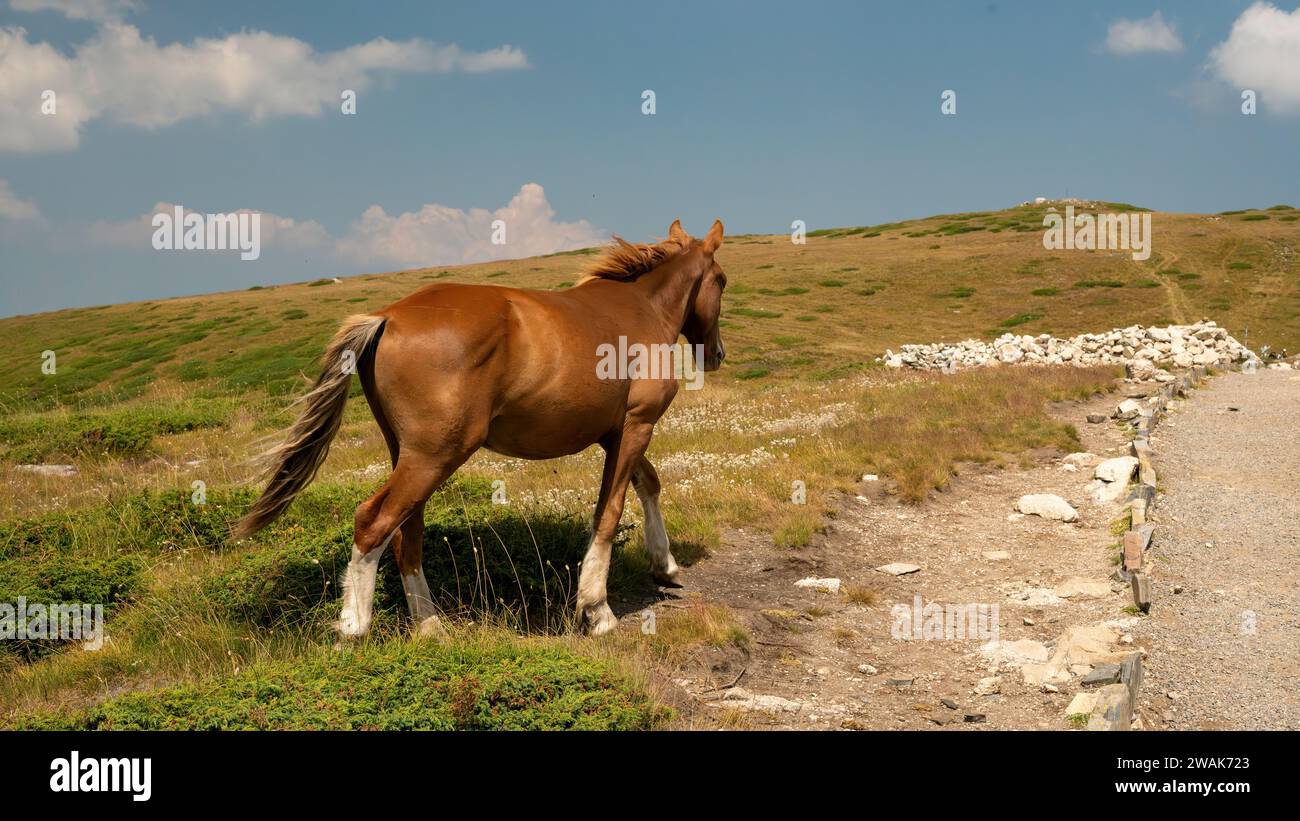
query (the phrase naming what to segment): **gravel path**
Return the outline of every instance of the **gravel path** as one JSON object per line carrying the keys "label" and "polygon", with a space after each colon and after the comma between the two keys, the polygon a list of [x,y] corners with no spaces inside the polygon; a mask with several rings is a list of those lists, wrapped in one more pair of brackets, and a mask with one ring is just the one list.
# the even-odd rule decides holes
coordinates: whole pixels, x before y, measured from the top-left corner
{"label": "gravel path", "polygon": [[1141,700],[1144,714],[1155,726],[1173,729],[1300,729],[1300,375],[1295,371],[1262,371],[1254,375],[1232,373],[1213,378],[1168,416],[1152,438],[1161,494],[1156,507],[1152,613],[1133,634],[1150,652]]}

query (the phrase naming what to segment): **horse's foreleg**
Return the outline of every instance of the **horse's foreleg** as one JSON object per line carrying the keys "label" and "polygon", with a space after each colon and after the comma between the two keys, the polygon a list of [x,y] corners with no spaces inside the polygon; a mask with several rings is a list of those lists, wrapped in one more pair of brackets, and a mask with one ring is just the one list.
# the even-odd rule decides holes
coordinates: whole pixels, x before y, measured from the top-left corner
{"label": "horse's foreleg", "polygon": [[592,541],[581,565],[576,608],[577,628],[595,636],[610,632],[618,623],[607,601],[607,580],[613,541],[622,512],[627,488],[635,468],[649,442],[652,425],[639,425],[625,429],[620,437],[604,445],[606,452],[601,488],[595,511]]}
{"label": "horse's foreleg", "polygon": [[652,576],[655,582],[661,586],[677,588],[683,586],[677,581],[678,567],[670,550],[670,545],[659,504],[660,484],[656,471],[644,454],[638,461],[632,477],[632,481],[644,513],[643,539],[651,564]]}

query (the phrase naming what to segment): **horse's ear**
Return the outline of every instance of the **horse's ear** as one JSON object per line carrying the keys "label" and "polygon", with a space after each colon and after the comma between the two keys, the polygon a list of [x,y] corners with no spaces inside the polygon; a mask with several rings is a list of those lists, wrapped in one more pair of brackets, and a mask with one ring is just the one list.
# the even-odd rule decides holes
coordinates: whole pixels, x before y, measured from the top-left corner
{"label": "horse's ear", "polygon": [[724,233],[723,223],[719,220],[715,220],[714,224],[707,235],[702,241],[702,248],[707,253],[713,253],[720,247],[723,241]]}
{"label": "horse's ear", "polygon": [[684,245],[690,241],[690,237],[684,230],[681,225],[680,220],[675,220],[669,228],[668,233],[668,238],[673,241],[680,243]]}

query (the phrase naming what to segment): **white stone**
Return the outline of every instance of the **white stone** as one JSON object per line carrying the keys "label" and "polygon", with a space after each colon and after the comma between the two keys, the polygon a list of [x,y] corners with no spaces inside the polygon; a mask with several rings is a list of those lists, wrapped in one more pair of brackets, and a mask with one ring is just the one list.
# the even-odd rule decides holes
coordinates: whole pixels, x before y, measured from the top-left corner
{"label": "white stone", "polygon": [[1000,693],[1001,677],[993,676],[980,679],[975,689],[975,693],[979,695],[995,695]]}
{"label": "white stone", "polygon": [[1095,478],[1108,482],[1126,484],[1132,476],[1138,465],[1139,461],[1135,456],[1123,456],[1106,460],[1097,465],[1094,471]]}
{"label": "white stone", "polygon": [[874,568],[880,572],[895,576],[901,576],[917,572],[921,569],[919,566],[907,563],[896,562]]}
{"label": "white stone", "polygon": [[756,695],[738,687],[733,687],[723,693],[721,702],[705,702],[712,706],[741,709],[749,709],[773,712],[799,712],[803,707],[802,703],[771,695]]}
{"label": "white stone", "polygon": [[837,578],[824,578],[808,577],[795,582],[796,587],[822,590],[831,593],[838,593],[841,585],[841,580]]}
{"label": "white stone", "polygon": [[1096,704],[1098,697],[1098,693],[1094,692],[1079,692],[1074,697],[1066,709],[1066,715],[1091,714]]}
{"label": "white stone", "polygon": [[1023,639],[1012,642],[1000,640],[991,641],[979,648],[979,652],[985,659],[999,663],[1003,663],[1020,666],[1026,663],[1039,663],[1046,662],[1049,657],[1049,652],[1046,646],[1039,642],[1029,639]]}
{"label": "white stone", "polygon": [[1084,674],[1096,664],[1117,662],[1121,655],[1109,649],[1118,632],[1106,624],[1080,625],[1067,629],[1058,640],[1051,657],[1046,663],[1025,665],[1021,671],[1026,683],[1036,687],[1046,683],[1062,683],[1068,681],[1073,674]]}
{"label": "white stone", "polygon": [[1111,594],[1110,584],[1104,581],[1091,580],[1078,577],[1071,577],[1055,588],[1054,593],[1062,599],[1081,598],[1101,598]]}
{"label": "white stone", "polygon": [[1017,503],[1017,509],[1022,513],[1028,515],[1035,515],[1048,519],[1066,522],[1073,522],[1078,520],[1078,513],[1070,504],[1060,497],[1052,494],[1030,494],[1021,497]]}
{"label": "white stone", "polygon": [[1127,484],[1119,482],[1109,483],[1096,479],[1087,486],[1097,503],[1104,504],[1113,503],[1127,494]]}
{"label": "white stone", "polygon": [[15,466],[18,471],[36,474],[36,475],[66,477],[76,475],[78,471],[74,465],[56,464],[20,464]]}

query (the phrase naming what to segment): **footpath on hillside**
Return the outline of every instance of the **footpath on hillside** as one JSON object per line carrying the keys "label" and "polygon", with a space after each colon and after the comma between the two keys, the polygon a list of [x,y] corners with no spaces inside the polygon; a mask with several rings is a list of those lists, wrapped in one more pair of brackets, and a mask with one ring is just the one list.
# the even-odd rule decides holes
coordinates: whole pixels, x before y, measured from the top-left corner
{"label": "footpath on hillside", "polygon": [[[813,729],[1069,729],[1086,723],[1092,705],[1080,706],[1096,689],[1082,683],[1093,667],[1142,649],[1129,633],[1138,622],[1128,585],[1113,579],[1116,537],[1112,528],[1124,505],[1120,494],[1099,495],[1094,470],[1128,453],[1129,435],[1109,417],[1124,397],[1153,395],[1161,385],[1126,383],[1118,393],[1052,408],[1054,417],[1077,425],[1084,453],[1041,452],[1023,464],[964,465],[950,487],[921,505],[905,504],[881,481],[864,481],[843,501],[824,538],[801,550],[778,549],[766,534],[744,530],[729,531],[720,550],[683,571],[686,588],[648,605],[656,609],[686,606],[693,601],[724,604],[741,619],[752,639],[749,649],[706,647],[672,674],[684,714],[678,726]],[[1018,512],[1018,500],[1027,494],[1053,494],[1071,511],[1069,522]],[[944,611],[933,633],[926,608]],[[1107,420],[1099,425],[1085,420],[1090,414]],[[970,618],[952,624],[954,610]]]}
{"label": "footpath on hillside", "polygon": [[[965,466],[950,488],[921,505],[903,505],[879,482],[863,482],[842,504],[825,538],[800,551],[778,549],[764,533],[732,531],[716,554],[684,570],[686,590],[626,607],[681,608],[693,601],[723,603],[741,619],[752,639],[750,648],[706,647],[672,673],[683,714],[678,726],[813,729],[1082,729],[1098,690],[1092,676],[1131,653],[1141,653],[1146,676],[1139,695],[1135,729],[1300,728],[1300,372],[1261,370],[1256,374],[1222,373],[1174,403],[1150,440],[1158,472],[1157,536],[1150,564],[1154,603],[1149,615],[1136,612],[1129,585],[1116,579],[1116,523],[1124,502],[1094,477],[1128,454],[1129,435],[1109,418],[1118,401],[1159,391],[1159,382],[1123,383],[1117,394],[1053,408],[1053,416],[1077,425],[1085,452],[1066,455],[1042,453],[1028,465]],[[997,634],[930,635],[896,630],[898,609],[911,610],[918,627],[928,606],[995,608]],[[1017,500],[1026,494],[1054,494],[1078,511],[1069,522],[1019,513]]]}
{"label": "footpath on hillside", "polygon": [[1134,637],[1148,648],[1147,678],[1138,707],[1151,725],[1170,729],[1300,729],[1300,371],[1262,370],[1255,374],[1227,373],[1209,380],[1158,427],[1151,439],[1160,478],[1151,615],[1134,628]]}

